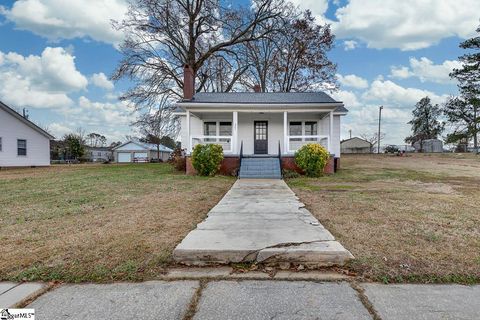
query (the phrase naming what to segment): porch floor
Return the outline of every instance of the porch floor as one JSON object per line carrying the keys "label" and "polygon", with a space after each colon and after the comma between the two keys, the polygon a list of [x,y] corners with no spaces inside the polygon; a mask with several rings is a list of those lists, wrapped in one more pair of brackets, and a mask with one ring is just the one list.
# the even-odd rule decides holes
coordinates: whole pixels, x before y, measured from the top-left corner
{"label": "porch floor", "polygon": [[190,265],[204,265],[222,263],[256,262],[272,264],[283,263],[299,263],[311,266],[321,266],[342,265],[347,261],[353,258],[352,254],[334,239],[333,235],[321,225],[299,201],[283,180],[277,179],[239,179],[232,187],[225,196],[209,213],[207,219],[200,223],[194,231],[190,232],[174,250],[173,257],[178,262]]}

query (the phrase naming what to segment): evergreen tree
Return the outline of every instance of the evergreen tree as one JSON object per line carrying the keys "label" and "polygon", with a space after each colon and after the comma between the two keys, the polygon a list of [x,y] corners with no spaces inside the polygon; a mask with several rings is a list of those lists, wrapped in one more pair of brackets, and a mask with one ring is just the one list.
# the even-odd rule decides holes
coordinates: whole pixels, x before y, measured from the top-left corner
{"label": "evergreen tree", "polygon": [[444,125],[437,119],[441,116],[442,111],[438,104],[432,105],[430,98],[428,96],[423,98],[418,102],[416,103],[415,108],[412,113],[414,118],[408,122],[412,127],[413,134],[404,140],[412,144],[418,142],[420,143],[420,152],[423,152],[423,141],[429,139],[436,139],[440,135],[444,128]]}
{"label": "evergreen tree", "polygon": [[[458,81],[460,96],[450,98],[446,103],[444,109],[444,113],[453,126],[453,132],[447,136],[447,142],[453,143],[465,140],[470,142],[473,137],[474,146],[478,153],[478,135],[480,131],[480,119],[479,115],[480,103],[480,35],[476,36],[461,43],[460,47],[471,51],[458,58],[463,63],[463,67],[459,69],[454,69],[450,76]],[[480,27],[475,31],[480,34]]]}
{"label": "evergreen tree", "polygon": [[78,159],[82,157],[85,153],[84,141],[83,140],[79,135],[71,133],[64,136],[63,140],[65,145],[67,157],[69,159]]}

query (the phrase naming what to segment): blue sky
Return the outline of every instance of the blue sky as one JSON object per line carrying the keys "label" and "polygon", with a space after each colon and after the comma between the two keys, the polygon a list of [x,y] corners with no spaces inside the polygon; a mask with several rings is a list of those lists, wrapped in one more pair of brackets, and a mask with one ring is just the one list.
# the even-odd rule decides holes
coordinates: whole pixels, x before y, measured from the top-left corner
{"label": "blue sky", "polygon": [[[346,138],[350,129],[354,136],[364,134],[371,135],[376,131],[378,106],[384,105],[384,119],[385,143],[401,144],[411,128],[406,123],[410,118],[413,106],[421,97],[429,95],[435,103],[441,103],[449,95],[456,94],[456,84],[447,77],[451,69],[460,65],[456,58],[464,52],[458,47],[459,42],[473,35],[480,19],[480,0],[352,0],[348,1],[294,0],[303,9],[310,9],[320,22],[331,23],[336,37],[336,45],[329,55],[331,60],[337,63],[340,90],[332,95],[343,102],[351,112],[344,119],[341,137]],[[81,127],[88,132],[94,131],[106,135],[109,141],[121,140],[132,131],[129,123],[136,118],[126,104],[118,101],[117,96],[128,87],[128,82],[112,83],[108,79],[121,57],[115,48],[122,36],[110,28],[110,19],[121,19],[126,9],[126,0],[1,0],[0,16],[0,100],[17,109],[27,108],[32,120],[46,127],[57,137]]]}

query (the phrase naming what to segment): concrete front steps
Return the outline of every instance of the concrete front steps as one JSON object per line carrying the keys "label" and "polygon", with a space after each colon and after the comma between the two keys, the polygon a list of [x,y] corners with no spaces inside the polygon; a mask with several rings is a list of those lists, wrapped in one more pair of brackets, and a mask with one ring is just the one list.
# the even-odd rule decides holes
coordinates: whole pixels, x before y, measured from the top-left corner
{"label": "concrete front steps", "polygon": [[320,224],[310,213],[281,179],[239,179],[225,196],[209,213],[207,219],[200,223],[194,231],[190,232],[174,250],[173,257],[179,263],[202,266],[206,265],[248,262],[273,265],[286,263],[303,264],[309,266],[325,266],[342,265],[355,257],[336,240],[333,235]]}
{"label": "concrete front steps", "polygon": [[267,157],[248,157],[246,158],[242,158],[239,176],[242,179],[248,178],[275,179],[281,179],[281,171],[280,167],[279,158]]}

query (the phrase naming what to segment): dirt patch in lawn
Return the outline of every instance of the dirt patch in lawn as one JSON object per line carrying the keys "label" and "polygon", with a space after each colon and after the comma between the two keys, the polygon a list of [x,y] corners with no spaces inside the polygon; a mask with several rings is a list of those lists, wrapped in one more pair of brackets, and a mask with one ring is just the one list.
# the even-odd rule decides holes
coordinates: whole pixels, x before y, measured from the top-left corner
{"label": "dirt patch in lawn", "polygon": [[342,156],[342,170],[338,174],[316,179],[301,178],[288,180],[289,184],[314,215],[338,238],[341,243],[355,255],[356,259],[349,267],[363,277],[388,282],[400,281],[427,282],[452,282],[471,283],[480,282],[480,157],[468,156],[461,158],[450,155],[415,155],[410,157],[366,156]]}
{"label": "dirt patch in lawn", "polygon": [[85,281],[142,280],[156,278],[171,262],[171,254],[174,248],[195,225],[203,220],[211,207],[217,203],[234,182],[233,178],[223,177],[205,178],[188,176],[174,172],[168,164],[140,164],[130,165],[61,166],[49,168],[9,170],[0,172],[0,241],[2,245],[2,258],[0,262],[0,280],[59,280],[72,282]]}

